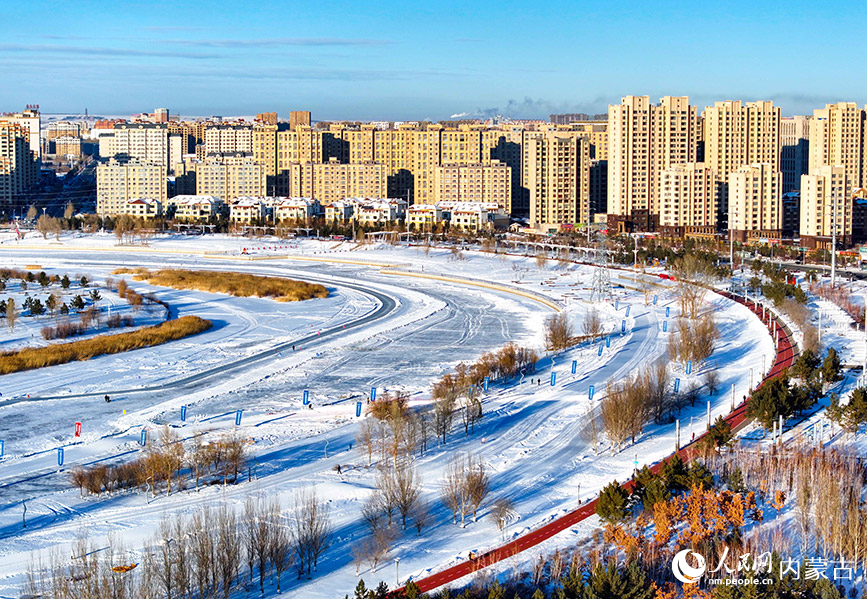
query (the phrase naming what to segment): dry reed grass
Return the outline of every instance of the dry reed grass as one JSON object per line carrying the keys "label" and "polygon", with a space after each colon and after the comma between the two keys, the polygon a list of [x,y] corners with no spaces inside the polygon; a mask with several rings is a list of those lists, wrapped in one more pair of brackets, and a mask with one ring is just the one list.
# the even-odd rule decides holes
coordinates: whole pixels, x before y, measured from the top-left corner
{"label": "dry reed grass", "polygon": [[77,361],[87,360],[95,356],[118,353],[157,345],[199,333],[209,329],[213,325],[210,321],[194,316],[185,316],[178,319],[130,332],[110,335],[102,335],[89,339],[65,343],[60,343],[37,348],[27,348],[15,351],[0,353],[0,374],[6,374]]}
{"label": "dry reed grass", "polygon": [[151,284],[179,289],[190,289],[215,293],[225,293],[238,297],[266,297],[285,302],[328,297],[328,289],[321,285],[277,277],[262,276],[235,272],[207,271],[196,271],[176,269],[163,269],[155,271],[139,268],[131,269],[124,268],[113,271],[113,274],[132,274],[134,280],[145,281]]}

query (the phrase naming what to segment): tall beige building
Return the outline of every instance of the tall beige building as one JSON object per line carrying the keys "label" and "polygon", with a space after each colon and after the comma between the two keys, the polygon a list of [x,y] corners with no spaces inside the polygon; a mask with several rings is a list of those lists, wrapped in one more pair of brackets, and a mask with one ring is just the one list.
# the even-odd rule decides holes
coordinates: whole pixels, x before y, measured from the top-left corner
{"label": "tall beige building", "polygon": [[780,157],[780,168],[782,175],[784,193],[800,189],[801,175],[809,173],[809,138],[810,116],[797,115],[792,117],[782,117],[780,123],[781,150]]}
{"label": "tall beige building", "polygon": [[31,148],[29,130],[25,127],[14,122],[6,122],[0,121],[0,211],[8,212],[23,201],[23,194],[37,182],[39,177],[39,166],[36,156]]}
{"label": "tall beige building", "polygon": [[120,161],[132,160],[161,165],[168,171],[170,168],[169,133],[167,125],[163,124],[137,123],[122,123],[115,126],[111,134],[101,136],[99,142],[100,157],[104,159],[114,158]]}
{"label": "tall beige building", "polygon": [[302,126],[311,127],[311,113],[308,111],[290,111],[290,128],[294,131],[298,126]]}
{"label": "tall beige building", "polygon": [[801,205],[800,226],[801,244],[810,247],[819,247],[830,248],[832,233],[836,225],[838,247],[850,244],[852,239],[852,218],[853,200],[851,192],[852,186],[845,166],[821,166],[802,176],[801,189]]}
{"label": "tall beige building", "polygon": [[253,127],[248,125],[224,125],[222,126],[209,127],[205,132],[205,149],[206,155],[217,154],[253,153]]}
{"label": "tall beige building", "polygon": [[762,239],[779,239],[782,235],[783,224],[782,197],[782,173],[771,163],[758,163],[742,166],[729,174],[728,190],[729,194],[729,213],[728,218],[729,228],[734,240],[741,242],[758,241]]}
{"label": "tall beige building", "polygon": [[724,229],[727,225],[729,201],[728,175],[742,166],[759,163],[770,165],[771,169],[780,170],[780,127],[781,111],[770,101],[744,102],[738,101],[722,101],[706,108],[703,113],[705,163],[715,170],[720,187],[718,195],[719,205],[719,226]]}
{"label": "tall beige building", "polygon": [[704,236],[711,236],[715,233],[717,213],[717,185],[715,171],[703,163],[689,163],[680,165],[674,165],[660,172],[660,226],[665,234],[678,237],[699,235]]}
{"label": "tall beige building", "polygon": [[551,132],[547,132],[541,136],[531,138],[526,146],[527,162],[527,185],[530,192],[530,226],[544,229],[569,229],[581,224],[588,224],[591,218],[589,196],[590,173],[589,142],[585,137]]}
{"label": "tall beige building", "polygon": [[37,162],[41,161],[41,114],[38,109],[38,106],[28,105],[27,109],[19,113],[0,115],[0,123],[6,123],[17,124],[28,132],[28,139],[29,147]]}
{"label": "tall beige building", "polygon": [[326,163],[316,163],[296,164],[292,166],[290,187],[291,195],[312,198],[324,205],[354,197],[380,198],[385,197],[387,188],[385,170],[383,165],[375,163],[345,164],[333,160]]}
{"label": "tall beige building", "polygon": [[695,107],[690,105],[687,97],[663,97],[657,105],[652,105],[648,96],[625,96],[620,105],[609,106],[608,132],[609,136],[608,155],[608,212],[632,223],[634,227],[643,230],[653,230],[658,222],[660,206],[660,171],[672,166],[696,161],[697,144],[700,137],[700,124]]}
{"label": "tall beige building", "polygon": [[97,198],[96,211],[99,216],[113,216],[125,213],[130,200],[146,198],[165,204],[167,197],[167,186],[165,165],[131,160],[122,162],[114,159],[97,166]]}
{"label": "tall beige building", "polygon": [[822,166],[842,166],[846,175],[846,181],[849,186],[848,193],[853,189],[867,186],[867,152],[864,147],[867,142],[867,110],[858,108],[854,102],[839,102],[835,104],[827,104],[825,108],[815,110],[813,117],[810,121],[809,136],[809,174],[817,174]]}
{"label": "tall beige building", "polygon": [[493,159],[490,164],[439,166],[434,169],[434,203],[445,202],[483,202],[496,203],[502,210],[507,210],[511,202],[511,170],[508,166]]}
{"label": "tall beige building", "polygon": [[213,196],[224,202],[230,202],[239,197],[259,197],[265,195],[266,178],[264,166],[253,161],[249,156],[241,154],[235,157],[211,158],[199,163],[195,164],[195,194],[202,196]]}

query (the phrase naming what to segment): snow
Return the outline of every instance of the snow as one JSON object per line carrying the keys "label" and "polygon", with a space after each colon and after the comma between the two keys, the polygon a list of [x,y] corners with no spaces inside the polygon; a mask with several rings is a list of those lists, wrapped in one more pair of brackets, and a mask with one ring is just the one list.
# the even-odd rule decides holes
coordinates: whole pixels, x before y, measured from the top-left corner
{"label": "snow", "polygon": [[[109,532],[122,532],[127,548],[144,545],[164,514],[190,514],[200,505],[242,505],[246,496],[258,493],[279,498],[288,509],[295,491],[311,483],[331,507],[336,539],[312,580],[285,579],[284,589],[316,599],[350,592],[357,580],[348,548],[365,534],[358,512],[375,479],[354,441],[359,425],[354,406],[371,388],[408,390],[413,407],[430,403],[430,383],[455,366],[512,341],[542,349],[543,320],[558,306],[566,311],[580,335],[582,318],[591,307],[592,267],[549,261],[540,269],[534,257],[493,255],[467,249],[459,260],[447,249],[300,240],[292,243],[221,236],[153,238],[147,247],[117,247],[111,235],[64,235],[59,243],[30,234],[20,243],[8,238],[0,244],[5,264],[19,267],[37,261],[48,274],[82,271],[103,277],[119,266],[208,268],[293,277],[327,284],[330,298],[294,303],[158,288],[130,280],[133,289],[153,292],[172,306],[173,315],[195,314],[215,321],[215,328],[196,337],[153,348],[1,378],[0,435],[7,455],[0,460],[0,597],[19,593],[30,557],[71,542],[82,526],[100,543]],[[499,544],[501,534],[485,515],[463,529],[452,525],[438,497],[439,480],[446,463],[457,452],[471,452],[484,460],[492,474],[492,498],[509,497],[519,515],[507,530],[509,539],[576,507],[613,479],[625,480],[639,466],[659,460],[675,448],[675,424],[649,424],[636,444],[614,455],[602,435],[595,447],[587,429],[587,414],[604,396],[606,385],[664,357],[669,333],[662,331],[666,307],[679,314],[670,281],[654,280],[657,305],[646,305],[632,273],[611,270],[618,306],[597,304],[612,342],[598,356],[598,341],[543,358],[535,375],[492,386],[483,399],[484,419],[468,437],[458,423],[443,448],[433,448],[417,460],[426,499],[433,505],[433,524],[418,537],[408,530],[389,555],[400,558],[400,579],[421,577]],[[163,423],[175,427],[184,438],[197,433],[213,436],[235,431],[250,439],[259,477],[251,482],[161,495],[148,503],[143,493],[84,499],[68,483],[68,472],[74,465],[127,459],[139,451],[138,438],[143,427],[155,434]],[[708,368],[720,371],[719,392],[681,413],[682,440],[705,429],[706,400],[711,400],[712,417],[729,412],[732,384],[738,400],[775,350],[766,329],[745,307],[715,295],[709,295],[721,335],[709,364],[688,376],[678,364],[671,367],[682,386],[699,385]],[[364,290],[375,290],[397,301],[391,313],[340,334],[310,340],[294,351],[275,348],[375,313],[381,302]],[[572,544],[592,528],[594,518],[547,541],[539,550]],[[206,378],[174,388],[154,388],[215,366],[218,370]],[[360,575],[368,583],[395,580],[392,567],[373,574],[365,563]],[[268,354],[247,368],[221,371],[222,364],[264,352]],[[309,389],[315,409],[305,409],[301,403],[302,390]],[[64,446],[66,463],[59,473],[55,449]],[[28,528],[21,530],[22,500],[27,500]],[[72,438],[73,422],[82,421],[82,438]],[[244,409],[241,427],[234,427],[235,410]],[[187,422],[180,422],[180,406],[188,405]],[[592,402],[587,399],[590,384],[597,390]],[[100,399],[103,392],[113,395],[110,405]],[[331,469],[341,463],[341,476]]]}

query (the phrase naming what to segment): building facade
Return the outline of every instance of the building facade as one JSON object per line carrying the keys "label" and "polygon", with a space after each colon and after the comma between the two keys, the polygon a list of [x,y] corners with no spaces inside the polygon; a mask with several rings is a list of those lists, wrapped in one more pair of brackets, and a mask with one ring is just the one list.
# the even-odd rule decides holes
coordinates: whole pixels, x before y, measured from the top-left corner
{"label": "building facade", "polygon": [[832,234],[836,230],[838,248],[852,243],[852,211],[853,207],[852,188],[846,166],[822,166],[811,170],[810,174],[802,176],[801,191],[800,235],[802,246],[811,247],[831,248]]}
{"label": "building facade", "polygon": [[717,184],[715,171],[703,163],[689,163],[681,165],[674,165],[660,172],[660,218],[659,223],[663,234],[677,237],[690,236],[713,236],[716,230],[717,210]]}
{"label": "building facade", "polygon": [[609,135],[608,160],[608,210],[610,221],[613,214],[618,229],[654,230],[659,220],[660,200],[659,196],[661,171],[672,166],[696,161],[698,141],[702,132],[695,107],[690,105],[687,97],[663,97],[657,105],[652,105],[648,96],[625,96],[619,105],[609,106],[608,131]]}
{"label": "building facade", "polygon": [[122,162],[114,159],[97,166],[97,196],[96,211],[99,216],[114,216],[124,213],[128,201],[140,198],[152,199],[163,205],[167,199],[167,185],[164,165],[131,160]]}
{"label": "building facade", "polygon": [[768,243],[782,237],[784,227],[782,195],[782,173],[769,163],[758,163],[741,167],[729,174],[729,214],[728,218],[730,233],[735,241],[755,243]]}

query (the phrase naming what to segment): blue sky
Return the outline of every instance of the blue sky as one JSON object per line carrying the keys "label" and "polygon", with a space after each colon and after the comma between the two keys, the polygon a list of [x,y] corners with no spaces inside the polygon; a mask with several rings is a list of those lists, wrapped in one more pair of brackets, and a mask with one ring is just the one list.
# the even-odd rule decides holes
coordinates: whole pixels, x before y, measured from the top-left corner
{"label": "blue sky", "polygon": [[274,110],[286,117],[291,109],[311,109],[314,119],[442,119],[461,113],[480,115],[499,113],[518,118],[546,117],[552,112],[603,112],[624,95],[688,95],[698,107],[723,99],[773,99],[786,114],[805,114],[831,100],[867,102],[867,80],[864,76],[866,2],[736,1],[707,4],[693,2],[473,1],[262,1],[135,1],[72,3],[5,0],[0,28],[0,110],[18,110],[28,103],[40,103],[44,112],[135,113],[163,106],[180,115],[243,114]]}

